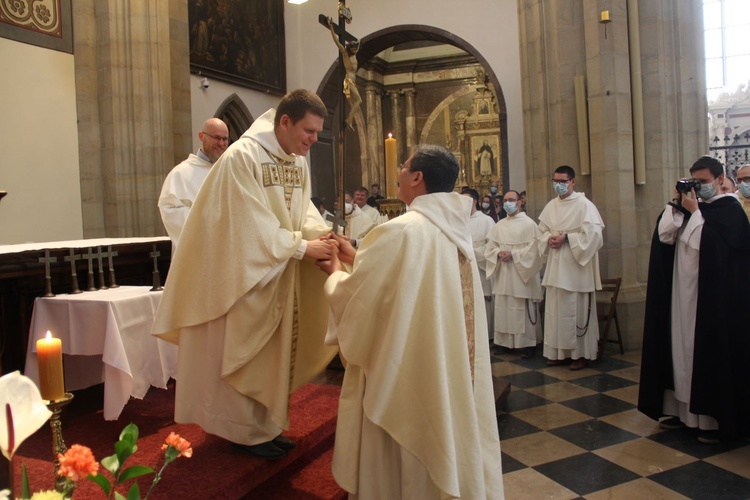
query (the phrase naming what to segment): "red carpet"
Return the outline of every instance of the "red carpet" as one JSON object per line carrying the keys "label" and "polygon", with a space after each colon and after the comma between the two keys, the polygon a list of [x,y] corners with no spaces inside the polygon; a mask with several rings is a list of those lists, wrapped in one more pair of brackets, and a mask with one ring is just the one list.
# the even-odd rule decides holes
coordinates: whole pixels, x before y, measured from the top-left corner
{"label": "red carpet", "polygon": [[[138,451],[128,460],[127,465],[143,464],[156,468],[161,467],[161,446],[170,432],[175,432],[192,443],[193,457],[188,459],[181,457],[169,466],[151,498],[156,499],[220,498],[225,499],[256,498],[310,499],[344,498],[345,494],[333,480],[330,465],[340,386],[309,384],[292,394],[290,405],[290,431],[285,434],[297,443],[297,448],[282,459],[274,461],[259,460],[234,449],[229,442],[203,432],[198,426],[173,422],[174,390],[151,389],[144,400],[131,399],[117,422],[104,421],[101,411],[82,413],[71,406],[63,410],[62,427],[66,445],[81,444],[90,447],[98,461],[114,453],[113,446],[124,426],[133,421],[139,428]],[[14,458],[15,484],[20,488],[21,463],[26,465],[32,490],[52,489],[54,485],[51,445],[51,429],[46,425],[22,445]],[[102,490],[90,480],[83,480],[73,495],[73,499],[104,498]],[[146,494],[153,475],[139,481],[142,497]],[[130,483],[120,491],[125,494]]]}

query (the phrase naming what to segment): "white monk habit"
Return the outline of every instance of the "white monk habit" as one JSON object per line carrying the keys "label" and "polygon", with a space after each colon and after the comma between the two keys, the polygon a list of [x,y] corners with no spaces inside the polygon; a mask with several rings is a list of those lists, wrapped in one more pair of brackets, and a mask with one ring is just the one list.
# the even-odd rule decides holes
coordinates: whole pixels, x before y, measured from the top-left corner
{"label": "white monk habit", "polygon": [[[543,356],[551,360],[576,359],[583,358],[591,360],[597,358],[599,334],[595,291],[601,289],[598,254],[603,242],[602,232],[604,224],[595,205],[582,194],[574,191],[565,198],[556,197],[547,204],[541,214],[539,228],[541,232],[539,243],[539,252],[547,261],[542,284],[546,289]],[[568,240],[558,249],[551,249],[548,244],[550,236],[566,233]]]}
{"label": "white monk habit", "polygon": [[172,169],[165,179],[160,194],[158,205],[163,223],[172,243],[172,254],[174,255],[181,233],[189,212],[198,192],[213,164],[199,150],[199,154],[190,154],[188,158]]}
{"label": "white monk habit", "polygon": [[[175,421],[179,423],[197,423],[206,431],[239,444],[254,445],[271,440],[288,427],[289,392],[323,370],[336,351],[322,345],[327,324],[327,308],[321,294],[325,278],[312,263],[301,259],[305,246],[302,240],[312,240],[330,231],[310,201],[310,179],[305,157],[286,154],[278,143],[273,129],[274,109],[257,119],[248,131],[219,158],[200,191],[182,233],[180,245],[171,266],[152,333],[179,345]],[[299,308],[297,329],[295,309]]]}
{"label": "white monk habit", "polygon": [[345,220],[347,224],[344,229],[344,233],[350,240],[354,240],[356,248],[360,245],[362,240],[377,224],[374,220],[363,212],[356,204],[352,204],[353,208],[351,213],[346,215]]}
{"label": "white monk habit", "polygon": [[[718,421],[709,415],[695,414],[690,411],[691,391],[693,379],[695,332],[698,297],[700,244],[705,219],[699,209],[686,222],[683,213],[674,213],[668,204],[661,216],[658,227],[659,239],[663,243],[675,246],[672,291],[671,316],[672,357],[674,390],[665,390],[663,402],[664,415],[677,415],[688,427],[706,430],[715,430],[719,428]],[[732,194],[719,194],[704,202],[710,203],[725,196],[732,196]]]}
{"label": "white monk habit", "polygon": [[[533,347],[541,340],[542,324],[539,305],[543,297],[539,274],[542,263],[538,248],[538,242],[541,234],[537,225],[522,211],[502,219],[494,226],[489,235],[485,253],[486,258],[487,274],[493,277],[493,293],[495,300],[495,320],[494,343],[511,349]],[[503,251],[511,252],[511,261],[503,262],[497,254]]]}
{"label": "white monk habit", "polygon": [[483,294],[485,298],[485,306],[489,335],[492,336],[493,329],[494,307],[494,302],[492,299],[492,288],[491,275],[486,274],[486,267],[485,250],[488,235],[495,224],[494,220],[489,216],[477,210],[472,213],[469,220],[469,226],[474,252],[475,259],[477,263]]}
{"label": "white monk habit", "polygon": [[341,271],[331,274],[324,289],[331,307],[332,328],[337,334],[342,356],[348,361],[340,398],[333,463],[334,479],[354,498],[370,499],[455,498],[503,498],[500,446],[494,404],[483,297],[468,228],[471,199],[451,192],[416,196],[407,213],[375,228],[366,238],[356,256],[351,274]]}

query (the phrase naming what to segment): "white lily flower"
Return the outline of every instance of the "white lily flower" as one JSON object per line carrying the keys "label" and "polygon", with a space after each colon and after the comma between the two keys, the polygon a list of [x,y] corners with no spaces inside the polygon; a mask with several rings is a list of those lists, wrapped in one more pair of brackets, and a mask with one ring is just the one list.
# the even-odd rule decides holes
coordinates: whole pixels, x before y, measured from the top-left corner
{"label": "white lily flower", "polygon": [[[22,374],[18,370],[0,377],[0,447],[4,456],[9,460],[24,440],[30,436],[49,420],[52,414],[45,405],[37,387],[32,380]],[[13,427],[10,431],[13,435],[12,443],[13,449],[9,450],[11,444],[9,438],[7,410],[9,404],[12,412]]]}

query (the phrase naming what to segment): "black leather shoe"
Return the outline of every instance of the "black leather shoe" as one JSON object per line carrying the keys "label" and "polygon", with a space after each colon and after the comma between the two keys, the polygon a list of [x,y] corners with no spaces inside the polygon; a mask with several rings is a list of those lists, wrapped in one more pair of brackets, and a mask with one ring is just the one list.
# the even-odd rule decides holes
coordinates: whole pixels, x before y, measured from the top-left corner
{"label": "black leather shoe", "polygon": [[296,443],[281,434],[272,440],[272,443],[283,450],[287,452],[292,450],[296,447]]}
{"label": "black leather shoe", "polygon": [[282,457],[286,454],[286,451],[275,445],[273,441],[266,442],[256,445],[245,445],[236,443],[232,443],[233,447],[239,450],[247,453],[255,457],[268,460],[278,459]]}

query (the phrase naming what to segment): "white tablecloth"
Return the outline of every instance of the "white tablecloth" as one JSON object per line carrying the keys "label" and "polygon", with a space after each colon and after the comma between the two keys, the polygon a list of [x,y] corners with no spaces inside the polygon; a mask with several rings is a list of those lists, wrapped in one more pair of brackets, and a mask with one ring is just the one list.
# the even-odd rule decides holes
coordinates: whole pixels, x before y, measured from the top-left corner
{"label": "white tablecloth", "polygon": [[36,298],[31,322],[25,369],[25,374],[38,383],[38,368],[36,352],[36,341],[45,336],[47,330],[51,331],[53,336],[61,339],[64,356],[65,386],[67,391],[82,389],[104,382],[104,419],[116,421],[130,396],[142,399],[151,385],[164,389],[169,378],[175,376],[177,364],[177,346],[153,337],[151,331],[155,313],[163,292],[151,292],[148,287],[123,286],[118,288],[78,294]]}

